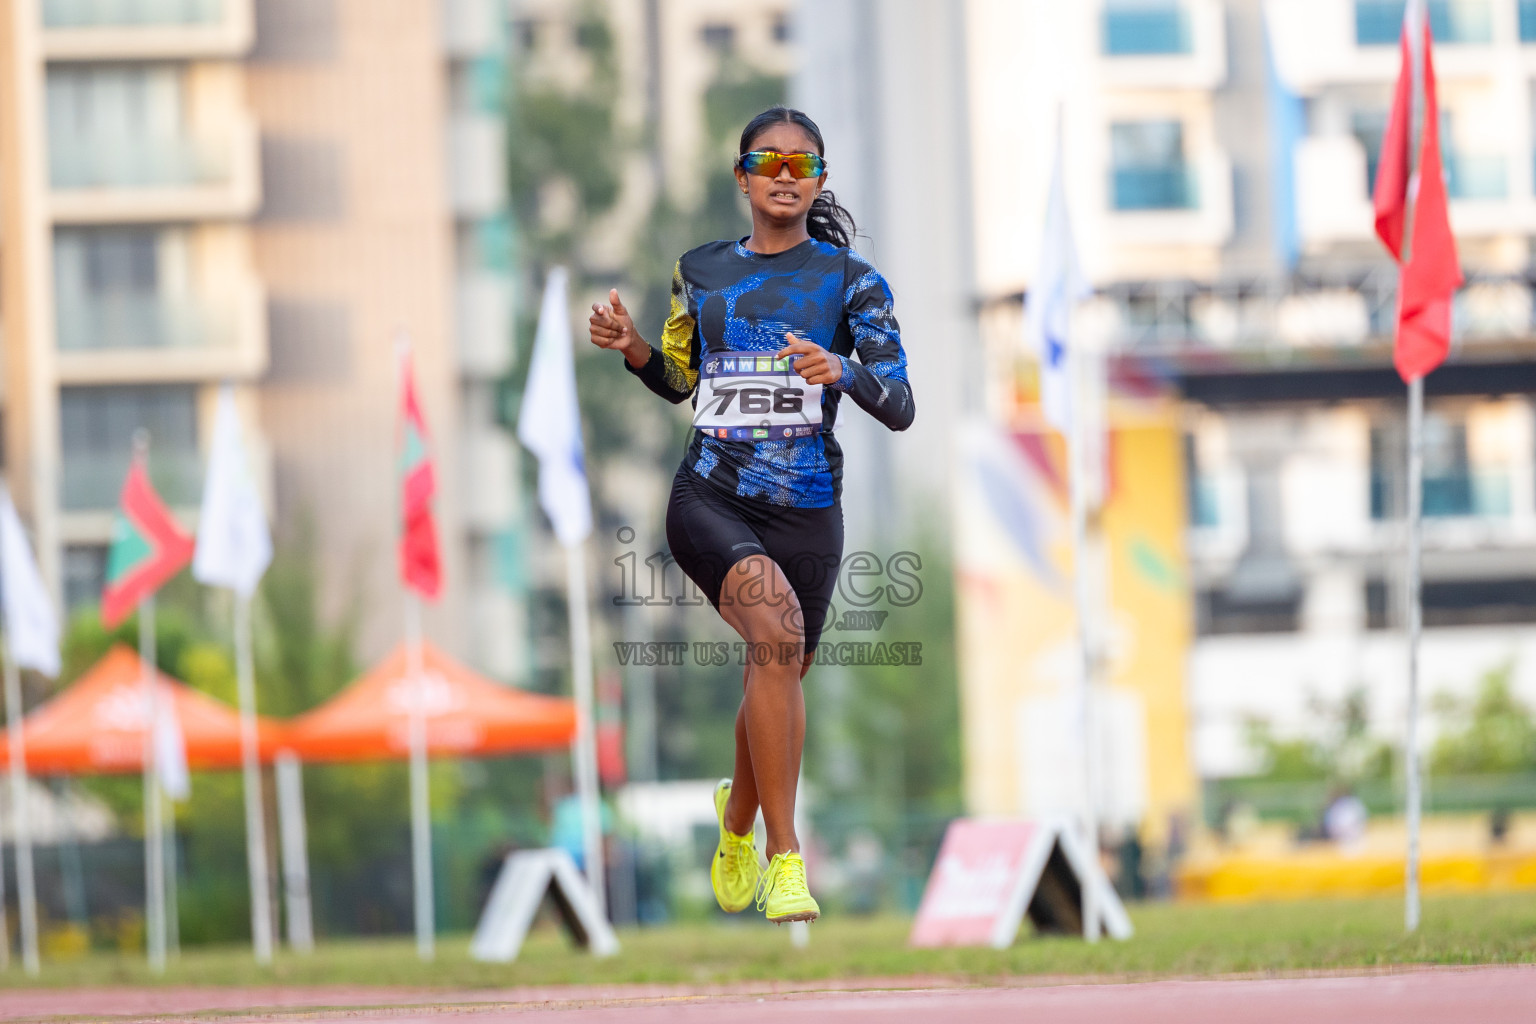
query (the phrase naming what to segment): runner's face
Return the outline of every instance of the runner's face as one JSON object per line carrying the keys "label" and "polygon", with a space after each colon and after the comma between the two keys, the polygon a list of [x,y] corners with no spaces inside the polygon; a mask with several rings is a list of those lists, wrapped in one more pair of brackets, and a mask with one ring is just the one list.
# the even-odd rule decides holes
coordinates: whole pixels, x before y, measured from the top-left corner
{"label": "runner's face", "polygon": [[[779,227],[790,227],[805,220],[816,195],[826,180],[826,174],[813,178],[795,179],[786,166],[781,166],[777,177],[771,178],[746,172],[739,168],[735,172],[739,185],[747,192],[755,221],[761,221]],[[788,154],[808,152],[819,153],[819,148],[809,134],[797,125],[781,123],[771,126],[753,139],[749,148],[754,151],[767,150]]]}

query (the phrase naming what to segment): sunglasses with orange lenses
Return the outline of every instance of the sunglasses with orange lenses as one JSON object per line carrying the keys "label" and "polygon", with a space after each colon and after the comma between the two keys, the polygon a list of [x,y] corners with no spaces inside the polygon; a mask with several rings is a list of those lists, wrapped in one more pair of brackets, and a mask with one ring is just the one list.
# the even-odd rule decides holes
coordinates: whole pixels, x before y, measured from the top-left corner
{"label": "sunglasses with orange lenses", "polygon": [[826,162],[819,154],[808,153],[785,154],[769,150],[745,152],[737,158],[736,165],[747,173],[773,178],[778,177],[783,167],[788,166],[791,176],[798,179],[819,176],[825,172]]}

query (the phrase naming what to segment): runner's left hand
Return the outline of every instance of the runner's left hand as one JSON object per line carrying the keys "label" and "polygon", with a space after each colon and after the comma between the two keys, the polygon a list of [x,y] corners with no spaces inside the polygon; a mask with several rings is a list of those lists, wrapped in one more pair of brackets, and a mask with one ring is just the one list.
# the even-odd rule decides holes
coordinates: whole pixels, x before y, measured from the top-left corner
{"label": "runner's left hand", "polygon": [[830,385],[840,379],[843,371],[841,359],[813,342],[798,338],[792,333],[786,333],[787,344],[775,354],[775,359],[793,355],[799,357],[794,364],[794,369],[810,384]]}

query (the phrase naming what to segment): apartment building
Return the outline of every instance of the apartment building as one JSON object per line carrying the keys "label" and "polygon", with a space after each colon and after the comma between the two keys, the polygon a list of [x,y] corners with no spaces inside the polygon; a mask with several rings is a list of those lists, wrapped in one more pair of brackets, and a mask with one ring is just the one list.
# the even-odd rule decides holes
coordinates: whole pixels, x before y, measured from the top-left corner
{"label": "apartment building", "polygon": [[[1326,707],[1363,688],[1376,736],[1401,737],[1406,698],[1402,606],[1403,512],[1406,506],[1405,390],[1390,366],[1397,274],[1375,241],[1369,192],[1399,63],[1397,43],[1404,3],[1372,0],[1110,0],[1073,6],[974,1],[969,5],[977,264],[992,413],[1005,421],[1032,422],[1032,359],[1021,351],[1019,300],[1031,280],[1058,117],[1073,224],[1095,294],[1079,316],[1079,335],[1105,350],[1118,393],[1160,391],[1177,397],[1186,449],[1188,582],[1197,630],[1187,670],[1195,767],[1207,779],[1254,770],[1245,724],[1265,719],[1282,735],[1315,735],[1325,728]],[[1518,693],[1536,699],[1536,420],[1531,277],[1536,59],[1536,5],[1512,0],[1431,0],[1451,215],[1469,285],[1456,298],[1456,344],[1450,362],[1427,381],[1423,677],[1428,693],[1469,694],[1485,672],[1513,662]]]}
{"label": "apartment building", "polygon": [[378,655],[401,634],[395,576],[396,340],[409,337],[441,479],[438,510],[449,590],[426,618],[433,639],[503,676],[520,670],[522,626],[504,552],[519,525],[513,451],[489,396],[511,359],[511,258],[499,111],[505,79],[505,11],[495,0],[15,0],[5,13],[0,163],[4,209],[4,426],[7,478],[36,534],[44,570],[67,606],[91,603],[99,592],[112,513],[135,429],[149,430],[151,475],[185,524],[194,523],[216,388],[232,381],[246,414],[280,545],[312,527],[325,615],[360,614],[360,656]]}

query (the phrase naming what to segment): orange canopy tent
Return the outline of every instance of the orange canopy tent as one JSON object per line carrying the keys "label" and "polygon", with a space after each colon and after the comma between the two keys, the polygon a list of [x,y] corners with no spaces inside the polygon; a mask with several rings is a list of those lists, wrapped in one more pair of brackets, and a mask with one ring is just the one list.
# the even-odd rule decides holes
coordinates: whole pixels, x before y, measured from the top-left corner
{"label": "orange canopy tent", "polygon": [[[485,679],[453,661],[429,643],[423,645],[422,705],[425,716],[427,753],[434,757],[479,756],[535,752],[569,747],[575,733],[575,708],[572,700],[530,693]],[[402,759],[409,757],[409,726],[416,686],[407,674],[406,650],[401,646],[331,701],[293,720],[282,745],[306,762]]]}
{"label": "orange canopy tent", "polygon": [[[126,773],[142,771],[147,719],[140,657],[134,650],[119,643],[71,686],[23,719],[23,739],[28,770],[37,775]],[[241,762],[239,715],[234,709],[160,672],[155,673],[156,699],[174,705],[185,740],[188,766],[192,770],[238,768]],[[258,716],[258,741],[263,761],[281,747],[282,725]],[[0,752],[8,748],[0,741]]]}

